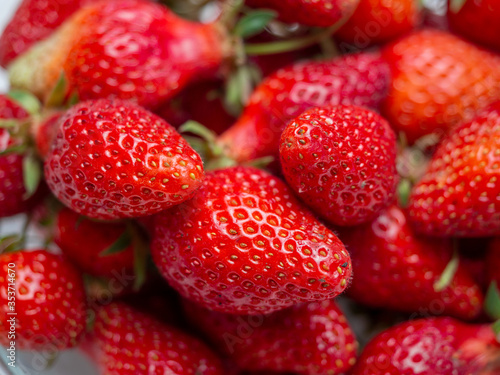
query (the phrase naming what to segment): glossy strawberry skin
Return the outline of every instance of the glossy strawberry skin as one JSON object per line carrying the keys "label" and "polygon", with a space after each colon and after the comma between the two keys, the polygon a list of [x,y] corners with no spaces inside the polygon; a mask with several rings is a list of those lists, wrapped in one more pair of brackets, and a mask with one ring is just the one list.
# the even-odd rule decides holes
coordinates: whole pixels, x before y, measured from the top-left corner
{"label": "glossy strawberry skin", "polygon": [[45,174],[47,183],[56,197],[73,210],[83,215],[98,219],[114,219],[149,215],[161,211],[190,198],[201,183],[203,176],[203,170],[201,158],[180,136],[169,124],[155,115],[129,102],[103,99],[102,100],[82,102],[69,110],[61,120],[61,124],[51,150],[45,161]]}
{"label": "glossy strawberry skin", "polygon": [[[5,217],[14,215],[18,213],[26,211],[30,206],[31,201],[25,199],[26,189],[25,191],[23,176],[23,155],[19,153],[10,153],[0,157],[0,217]],[[25,110],[16,103],[4,95],[0,95],[0,120],[4,119],[7,120],[11,119],[18,120],[28,119],[29,115]],[[9,148],[18,145],[21,141],[12,135],[7,128],[0,128],[0,152],[4,151]]]}
{"label": "glossy strawberry skin", "polygon": [[498,350],[498,344],[495,339],[492,328],[487,325],[467,325],[451,318],[429,318],[409,321],[389,329],[376,336],[365,348],[351,375],[396,375],[400,374],[411,375],[428,375],[479,374],[484,368],[488,349]]}
{"label": "glossy strawberry skin", "polygon": [[422,313],[434,315],[443,314],[463,319],[472,319],[480,315],[483,298],[481,290],[465,267],[461,262],[449,286],[441,292],[435,291],[434,285],[440,278],[452,256],[451,240],[445,239],[430,239],[416,235],[412,232],[404,212],[395,205],[382,212],[372,223],[340,232],[340,238],[352,254],[354,278],[348,292],[353,299],[369,306],[416,313]]}
{"label": "glossy strawberry skin", "polygon": [[482,0],[480,1],[465,1],[458,12],[449,9],[447,15],[448,21],[451,29],[461,35],[475,42],[500,51],[500,41],[498,37],[500,34],[500,25],[498,22],[500,15],[500,2],[493,0]]}
{"label": "glossy strawberry skin", "polygon": [[500,61],[498,57],[450,34],[440,31],[428,29],[416,32],[396,42],[385,49],[383,55],[391,67],[392,81],[387,98],[383,104],[383,114],[396,129],[405,133],[410,143],[427,134],[436,133],[441,136],[454,126],[463,121],[471,120],[477,112],[489,104],[500,99],[500,71],[498,67]]}
{"label": "glossy strawberry skin", "polygon": [[97,312],[90,353],[102,372],[108,375],[138,375],[161,374],[195,375],[199,374],[216,375],[223,375],[219,359],[203,343],[172,327],[166,325],[143,313],[139,312],[124,304],[115,302],[101,308]]}
{"label": "glossy strawberry skin", "polygon": [[317,1],[301,0],[247,0],[246,3],[252,7],[269,8],[277,11],[280,19],[285,22],[290,23],[300,23],[307,26],[328,27],[333,25],[344,17],[351,15],[360,0],[321,0]]}
{"label": "glossy strawberry skin", "polygon": [[473,237],[496,235],[500,229],[500,185],[498,181],[500,177],[500,102],[491,106],[473,120],[454,128],[447,138],[443,140],[430,163],[429,169],[421,180],[412,190],[409,210],[411,223],[419,233],[436,236],[450,236]]}
{"label": "glossy strawberry skin", "polygon": [[417,24],[419,19],[417,2],[413,0],[361,0],[354,13],[348,20],[335,34],[335,38],[339,40],[339,48],[342,50],[353,48],[364,48],[373,45],[390,41],[412,30]]}
{"label": "glossy strawberry skin", "polygon": [[132,245],[130,245],[118,253],[102,256],[99,255],[114,244],[124,233],[128,229],[125,223],[106,223],[91,221],[82,217],[68,208],[64,208],[57,213],[54,235],[54,241],[61,249],[66,256],[79,268],[83,271],[94,276],[113,277],[122,273],[132,274],[134,265],[134,254]]}
{"label": "glossy strawberry skin", "polygon": [[281,137],[280,148],[280,157],[283,173],[288,183],[299,197],[317,214],[329,223],[339,225],[356,225],[370,221],[393,200],[397,181],[396,162],[396,137],[387,121],[377,114],[364,108],[352,106],[329,106],[314,108],[306,111],[288,124]]}
{"label": "glossy strawberry skin", "polygon": [[16,348],[21,350],[62,349],[73,347],[81,340],[86,327],[86,298],[82,280],[80,274],[69,262],[59,255],[52,254],[42,250],[22,251],[0,255],[0,330],[1,334],[0,343],[4,346],[10,346],[10,340],[7,334],[10,328],[9,318],[13,318],[10,314],[9,291],[10,276],[15,275],[15,281],[12,287],[15,292],[16,329],[15,334]]}
{"label": "glossy strawberry skin", "polygon": [[241,370],[254,371],[265,371],[273,371],[277,373],[288,373],[309,375],[332,374],[343,374],[352,367],[356,359],[357,342],[344,315],[333,300],[327,300],[296,305],[287,309],[267,315],[249,316],[239,316],[210,311],[189,302],[184,304],[189,321],[200,330],[210,343],[225,356],[229,357]]}
{"label": "glossy strawberry skin", "polygon": [[[71,90],[75,91],[81,100],[105,98],[114,98],[135,100],[142,106],[153,109],[174,95],[189,83],[215,74],[224,60],[230,53],[226,36],[222,28],[214,24],[204,24],[187,21],[178,17],[164,6],[147,1],[133,0],[101,1],[83,8],[53,33],[49,39],[35,45],[18,59],[10,68],[12,86],[28,89],[40,97],[47,98],[63,70],[67,78]],[[34,60],[38,64],[33,68]]]}
{"label": "glossy strawberry skin", "polygon": [[220,137],[219,142],[226,150],[228,154],[238,161],[245,161],[270,155],[278,158],[280,136],[289,121],[311,107],[342,104],[364,106],[376,108],[385,95],[389,79],[387,67],[377,54],[362,53],[355,55],[350,55],[329,61],[297,63],[278,71],[267,78],[257,87],[243,113],[236,123]]}
{"label": "glossy strawberry skin", "polygon": [[350,259],[341,242],[298,203],[290,189],[280,180],[263,171],[246,167],[235,167],[209,173],[196,196],[185,204],[159,214],[156,218],[152,244],[152,254],[157,267],[170,284],[185,297],[213,310],[230,313],[241,314],[269,313],[302,302],[333,298],[344,290],[351,276]]}
{"label": "glossy strawberry skin", "polygon": [[76,11],[81,7],[99,0],[24,0],[19,7],[0,37],[0,65],[6,67],[16,57],[24,52],[34,43],[47,37],[59,26]]}

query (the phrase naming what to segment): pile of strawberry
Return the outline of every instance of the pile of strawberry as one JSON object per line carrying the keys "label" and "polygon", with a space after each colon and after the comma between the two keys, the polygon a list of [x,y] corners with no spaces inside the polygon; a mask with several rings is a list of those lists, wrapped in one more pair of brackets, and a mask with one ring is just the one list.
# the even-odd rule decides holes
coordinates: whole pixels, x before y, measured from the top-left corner
{"label": "pile of strawberry", "polygon": [[[175,374],[418,375],[500,374],[500,3],[492,0],[450,0],[445,17],[421,8],[418,0],[215,0],[211,1],[93,0],[24,0],[0,38],[0,64],[8,70],[12,90],[0,97],[0,215],[4,222],[16,214],[25,213],[25,231],[0,238],[0,345],[35,352],[49,364],[64,350],[77,347],[94,363],[100,374]],[[27,249],[27,228],[44,241],[40,249]]]}

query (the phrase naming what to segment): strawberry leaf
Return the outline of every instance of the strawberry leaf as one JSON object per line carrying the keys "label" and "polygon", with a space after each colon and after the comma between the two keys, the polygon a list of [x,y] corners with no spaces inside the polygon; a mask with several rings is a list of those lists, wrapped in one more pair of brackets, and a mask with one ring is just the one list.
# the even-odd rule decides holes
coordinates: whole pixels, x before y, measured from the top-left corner
{"label": "strawberry leaf", "polygon": [[135,279],[133,288],[136,292],[141,288],[144,283],[146,279],[148,262],[147,262],[150,251],[148,244],[138,228],[129,222],[128,225],[128,230],[131,234],[132,238],[134,255],[134,269]]}
{"label": "strawberry leaf", "polygon": [[3,156],[14,153],[21,154],[23,154],[26,150],[27,149],[26,145],[22,144],[18,144],[20,145],[14,145],[9,147],[2,151],[0,151],[0,156]]}
{"label": "strawberry leaf", "polygon": [[13,90],[8,93],[8,96],[22,106],[29,114],[33,115],[39,113],[41,109],[41,103],[34,95],[27,91],[21,90]]}
{"label": "strawberry leaf", "polygon": [[459,265],[459,259],[458,252],[459,251],[455,250],[451,259],[445,268],[440,278],[436,281],[434,285],[434,289],[436,292],[440,292],[447,288],[451,283],[454,277]]}
{"label": "strawberry leaf", "polygon": [[31,154],[27,154],[23,159],[23,176],[24,186],[26,191],[25,198],[29,198],[34,194],[38,187],[42,176],[40,164],[38,160],[35,156]]}
{"label": "strawberry leaf", "polygon": [[56,84],[52,90],[46,102],[46,106],[51,107],[58,107],[63,105],[67,93],[68,87],[68,82],[64,71],[62,71]]}
{"label": "strawberry leaf", "polygon": [[18,120],[8,119],[0,119],[0,128],[6,128],[6,129],[10,128],[14,128],[19,127],[20,123]]}
{"label": "strawberry leaf", "polygon": [[80,101],[80,99],[78,93],[75,91],[73,91],[70,96],[67,102],[67,106],[70,107],[71,107],[79,103]]}
{"label": "strawberry leaf", "polygon": [[0,238],[0,253],[7,253],[22,249],[21,248],[21,247],[23,240],[21,236],[17,234],[11,234],[13,235],[8,235]]}
{"label": "strawberry leaf", "polygon": [[401,180],[399,184],[398,183],[397,191],[398,201],[401,208],[405,208],[408,207],[409,199],[411,191],[412,185],[411,181],[409,179],[405,178]]}
{"label": "strawberry leaf", "polygon": [[465,4],[467,0],[450,0],[450,10],[454,13],[458,13],[462,8]]}
{"label": "strawberry leaf", "polygon": [[490,285],[486,295],[484,306],[485,311],[491,318],[496,319],[500,319],[500,292],[497,285],[494,280]]}
{"label": "strawberry leaf", "polygon": [[277,13],[275,11],[264,9],[260,9],[251,12],[242,17],[237,24],[234,29],[234,34],[243,38],[247,38],[258,34],[263,31],[270,22],[277,17]]}
{"label": "strawberry leaf", "polygon": [[99,254],[100,258],[101,257],[107,256],[118,253],[123,251],[131,245],[132,241],[132,239],[129,232],[126,229],[117,239],[117,240],[106,249]]}

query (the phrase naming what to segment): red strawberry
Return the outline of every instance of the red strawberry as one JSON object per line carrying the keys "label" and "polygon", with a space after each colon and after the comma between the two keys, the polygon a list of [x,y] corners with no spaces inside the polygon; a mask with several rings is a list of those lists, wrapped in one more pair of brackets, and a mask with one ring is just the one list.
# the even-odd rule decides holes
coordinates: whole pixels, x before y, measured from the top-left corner
{"label": "red strawberry", "polygon": [[351,275],[350,259],[341,242],[300,205],[289,188],[280,180],[265,172],[253,168],[235,167],[209,173],[195,197],[182,205],[159,214],[156,219],[152,243],[152,255],[159,270],[171,285],[185,297],[214,310],[231,313],[270,313],[301,302],[329,299],[341,293],[346,287]]}
{"label": "red strawberry", "polygon": [[123,272],[132,273],[134,264],[134,253],[131,241],[124,241],[123,249],[119,252],[103,256],[102,254],[120,239],[127,235],[127,226],[123,223],[101,223],[82,218],[81,216],[67,208],[64,208],[57,214],[54,237],[54,241],[72,262],[83,271],[95,276],[109,277],[113,277]]}
{"label": "red strawberry", "polygon": [[387,68],[378,55],[364,53],[346,56],[330,61],[318,62],[312,61],[294,64],[278,71],[263,81],[252,94],[250,100],[238,122],[220,137],[220,143],[227,151],[228,155],[239,161],[245,161],[269,155],[278,156],[279,143],[281,134],[288,122],[309,108],[319,106],[345,104],[373,107],[377,107],[380,101],[384,97],[388,81],[388,73]]}
{"label": "red strawberry", "polygon": [[356,7],[360,0],[317,0],[313,1],[307,0],[246,0],[247,4],[254,7],[269,8],[277,11],[280,19],[285,22],[290,23],[300,23],[308,26],[327,27],[333,25],[344,17],[350,16]]}
{"label": "red strawberry", "polygon": [[[82,280],[78,272],[69,262],[59,255],[52,254],[42,250],[22,251],[0,255],[0,344],[9,347],[11,341],[15,341],[15,348],[21,350],[36,349],[63,349],[75,346],[81,340],[86,324],[86,298]],[[15,338],[7,334],[12,331],[11,319],[15,319]]]}
{"label": "red strawberry", "polygon": [[339,46],[341,50],[349,50],[353,48],[364,48],[374,44],[386,42],[410,31],[416,26],[419,16],[419,10],[416,0],[361,0],[353,15],[349,19],[346,24],[335,33],[335,37],[340,40]]}
{"label": "red strawberry", "polygon": [[[0,217],[12,216],[18,213],[26,211],[33,203],[33,199],[27,199],[23,176],[23,162],[24,154],[17,152],[10,152],[0,156]],[[3,120],[28,120],[29,114],[22,107],[5,95],[0,95],[0,122]],[[22,144],[22,140],[17,137],[9,131],[10,128],[0,126],[0,153],[4,152],[8,149]]]}
{"label": "red strawberry", "polygon": [[[447,375],[486,374],[490,360],[498,359],[500,349],[490,326],[484,325],[467,325],[451,318],[430,318],[406,322],[385,331],[374,338],[365,348],[351,375]],[[498,374],[498,372],[490,372],[491,375]]]}
{"label": "red strawberry", "polygon": [[488,250],[486,257],[486,268],[487,278],[488,282],[496,282],[498,287],[500,288],[500,237],[496,237],[489,245]]}
{"label": "red strawberry", "polygon": [[60,124],[60,120],[65,111],[52,111],[47,114],[41,118],[34,121],[32,125],[32,130],[33,136],[35,140],[36,150],[39,156],[43,159],[45,159],[49,153],[52,143],[56,136]]}
{"label": "red strawberry", "polygon": [[383,106],[383,112],[388,120],[396,129],[404,132],[409,140],[413,142],[420,137],[434,132],[440,134],[462,121],[472,119],[476,112],[492,102],[500,99],[500,58],[452,35],[441,31],[429,29],[417,32],[402,39],[385,49],[384,56],[391,66],[393,80],[386,100]]}
{"label": "red strawberry", "polygon": [[102,100],[82,102],[68,111],[61,120],[61,124],[52,148],[45,161],[45,174],[47,183],[53,192],[64,204],[81,214],[98,219],[113,219],[149,215],[166,209],[191,197],[200,185],[203,174],[202,162],[199,156],[168,123],[151,113],[129,102],[121,101]]}
{"label": "red strawberry", "polygon": [[411,222],[420,233],[437,236],[454,236],[471,237],[495,235],[500,231],[500,154],[500,101],[471,121],[456,128],[444,139],[434,155],[427,172],[411,193],[409,210]]}
{"label": "red strawberry", "polygon": [[353,299],[370,306],[424,314],[445,314],[464,319],[476,318],[481,311],[483,299],[480,287],[475,283],[465,267],[461,263],[448,286],[441,291],[435,287],[452,256],[452,248],[450,240],[428,239],[414,235],[410,228],[403,211],[395,206],[393,206],[383,212],[371,224],[343,231],[340,237],[352,255],[354,278],[348,292]]}
{"label": "red strawberry", "polygon": [[[500,25],[498,21],[500,17],[500,4],[497,0],[465,1],[450,0],[449,3],[449,9],[447,14],[449,23],[451,29],[461,35],[477,43],[496,49],[500,49],[500,41],[498,36],[500,35]],[[457,10],[453,3],[460,3],[461,7]]]}
{"label": "red strawberry", "polygon": [[333,300],[297,305],[269,315],[240,316],[209,311],[190,303],[184,304],[189,319],[223,355],[230,357],[241,369],[252,371],[263,371],[290,372],[303,375],[343,374],[351,368],[356,360],[357,343],[345,317]]}
{"label": "red strawberry", "polygon": [[91,349],[91,355],[98,365],[102,373],[108,375],[134,375],[165,374],[188,375],[223,375],[222,366],[219,359],[201,342],[174,328],[168,326],[143,313],[136,311],[124,304],[118,303],[112,303],[98,310],[95,322],[95,332]]}
{"label": "red strawberry", "polygon": [[316,213],[330,223],[340,225],[354,225],[370,221],[393,200],[397,181],[396,164],[396,137],[389,124],[377,114],[369,110],[353,106],[330,106],[310,109],[289,123],[281,136],[280,157],[284,175],[288,183],[299,197]]}
{"label": "red strawberry", "polygon": [[35,45],[10,66],[10,75],[13,86],[25,88],[41,97],[47,98],[63,70],[66,75],[70,88],[74,89],[82,100],[109,97],[134,100],[146,107],[156,107],[192,81],[214,74],[219,68],[224,58],[229,54],[230,44],[224,30],[218,24],[202,24],[183,20],[163,6],[140,0],[101,1],[81,9],[46,40]]}
{"label": "red strawberry", "polygon": [[34,43],[47,37],[60,25],[76,11],[81,7],[92,2],[97,2],[97,0],[23,0],[21,4],[0,37],[0,65],[6,67],[15,57],[24,52]]}

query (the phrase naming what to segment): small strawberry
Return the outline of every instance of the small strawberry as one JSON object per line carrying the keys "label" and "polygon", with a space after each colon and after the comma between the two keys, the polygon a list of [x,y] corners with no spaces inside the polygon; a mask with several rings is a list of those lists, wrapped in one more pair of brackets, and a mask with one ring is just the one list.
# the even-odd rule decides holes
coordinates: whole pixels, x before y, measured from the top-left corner
{"label": "small strawberry", "polygon": [[288,183],[299,197],[317,214],[330,223],[340,225],[355,225],[372,220],[378,212],[392,202],[397,182],[396,163],[396,137],[389,124],[377,114],[369,110],[353,106],[329,106],[310,109],[289,123],[281,136],[280,157],[284,175]]}
{"label": "small strawberry", "polygon": [[351,375],[385,375],[394,374],[417,375],[498,374],[498,372],[482,372],[489,369],[492,362],[500,356],[500,347],[490,326],[484,325],[467,325],[451,318],[429,318],[406,322],[385,331],[377,336],[366,346]]}
{"label": "small strawberry", "polygon": [[222,366],[219,360],[212,351],[201,342],[176,329],[166,325],[145,314],[137,311],[121,303],[111,303],[97,311],[92,344],[89,351],[91,356],[98,366],[101,374],[112,375],[138,375],[161,374],[192,375],[223,375]]}
{"label": "small strawberry", "polygon": [[140,0],[117,0],[99,2],[80,9],[47,39],[34,45],[9,66],[12,86],[28,89],[38,96],[46,99],[64,71],[70,91],[75,90],[81,100],[115,97],[122,99],[132,99],[144,106],[152,109],[171,97],[192,81],[215,74],[231,49],[230,44],[223,28],[217,24],[203,24],[183,20],[162,5]]}
{"label": "small strawberry", "polygon": [[385,95],[389,77],[387,67],[378,56],[369,52],[341,57],[330,61],[317,62],[313,61],[297,63],[277,71],[262,82],[253,93],[247,106],[238,121],[220,137],[219,142],[231,157],[238,161],[245,161],[266,156],[278,156],[280,136],[288,122],[311,107],[340,104],[376,107]]}
{"label": "small strawberry", "polygon": [[[0,95],[0,217],[5,217],[14,215],[29,210],[36,197],[30,197],[26,190],[23,175],[23,160],[25,156],[23,152],[14,151],[13,149],[23,144],[23,140],[14,133],[19,128],[16,126],[10,127],[8,123],[11,120],[28,120],[29,114],[25,109],[5,95]],[[7,126],[2,126],[3,121]]]}
{"label": "small strawberry", "polygon": [[344,315],[333,300],[296,305],[287,309],[267,315],[240,316],[210,311],[191,303],[185,303],[185,310],[191,323],[201,331],[220,353],[231,358],[241,369],[252,371],[274,371],[278,373],[289,372],[302,375],[343,374],[353,366],[356,360],[357,342]]}
{"label": "small strawberry", "polygon": [[32,124],[32,129],[33,137],[35,141],[36,150],[39,156],[43,159],[45,159],[49,153],[54,139],[56,137],[62,115],[64,114],[64,111],[51,111],[47,114],[40,118],[36,119]]}
{"label": "small strawberry", "polygon": [[[111,278],[122,272],[133,273],[134,263],[134,253],[130,237],[127,231],[127,225],[123,223],[101,223],[89,220],[84,218],[67,208],[64,208],[57,214],[55,226],[54,241],[61,249],[66,256],[79,268],[83,271],[91,275]],[[119,251],[108,254],[103,254],[115,244],[119,244]]]}
{"label": "small strawberry", "polygon": [[69,110],[63,117],[51,150],[45,161],[45,174],[47,183],[58,199],[78,213],[97,219],[113,219],[149,215],[166,209],[191,197],[200,185],[203,174],[202,162],[199,156],[168,123],[155,115],[129,102],[102,100],[82,102]]}
{"label": "small strawberry", "polygon": [[53,31],[82,6],[99,1],[97,0],[23,0],[16,12],[4,30],[0,38],[0,65],[6,67],[15,58],[24,52],[33,44],[49,36]]}
{"label": "small strawberry", "polygon": [[419,16],[419,10],[416,0],[361,0],[353,15],[348,20],[335,34],[335,38],[340,41],[339,46],[341,50],[349,50],[353,48],[364,48],[373,45],[389,41],[410,31],[415,27],[418,22]]}
{"label": "small strawberry", "polygon": [[236,167],[209,173],[196,196],[183,204],[157,215],[152,240],[152,254],[157,267],[170,284],[185,297],[216,311],[241,314],[250,313],[270,313],[298,303],[332,298],[344,290],[351,277],[350,259],[342,244],[333,233],[321,224],[294,198],[291,190],[280,180],[265,172],[250,167]]}
{"label": "small strawberry", "polygon": [[410,228],[403,211],[395,205],[382,212],[371,224],[342,231],[340,237],[352,255],[354,278],[348,292],[353,299],[369,306],[417,313],[450,315],[463,319],[474,319],[481,312],[483,297],[480,287],[476,284],[466,268],[459,262],[458,269],[444,287],[439,286],[441,277],[452,257],[452,248],[450,240],[428,239],[414,235]]}
{"label": "small strawberry", "polygon": [[465,0],[449,0],[449,7],[447,15],[450,28],[459,34],[475,42],[495,49],[500,50],[500,41],[498,37],[500,34],[500,25],[498,21],[500,17],[500,3],[495,0],[483,0],[479,1]]}
{"label": "small strawberry", "polygon": [[441,134],[460,122],[471,120],[477,111],[500,98],[500,58],[450,34],[440,31],[428,29],[416,32],[398,41],[385,49],[383,55],[391,67],[393,80],[387,97],[383,105],[383,114],[396,129],[405,133],[411,143],[423,135],[434,133]]}
{"label": "small strawberry", "polygon": [[[11,341],[15,341],[15,347],[22,350],[63,349],[76,346],[81,339],[86,327],[86,298],[82,280],[76,269],[66,260],[62,256],[49,253],[43,250],[22,251],[0,255],[0,344],[9,347]],[[15,321],[15,331],[13,337],[9,333],[13,333],[11,321]]]}
{"label": "small strawberry", "polygon": [[419,233],[436,236],[453,236],[472,237],[496,235],[500,230],[500,102],[498,102],[471,121],[454,128],[439,146],[425,175],[414,188],[410,196],[409,219]]}
{"label": "small strawberry", "polygon": [[247,4],[253,7],[269,8],[275,10],[278,14],[281,21],[289,23],[298,23],[309,26],[326,27],[331,26],[345,17],[350,16],[358,4],[360,0],[317,0],[313,1],[307,0],[246,0]]}

